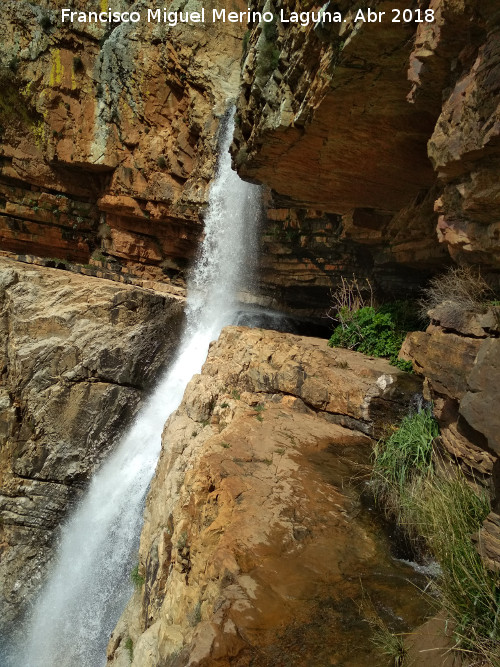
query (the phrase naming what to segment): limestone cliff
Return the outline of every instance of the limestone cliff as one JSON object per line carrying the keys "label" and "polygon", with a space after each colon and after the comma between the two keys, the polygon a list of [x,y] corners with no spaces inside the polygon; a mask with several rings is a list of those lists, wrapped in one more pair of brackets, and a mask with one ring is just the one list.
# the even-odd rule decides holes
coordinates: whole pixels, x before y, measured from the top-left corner
{"label": "limestone cliff", "polygon": [[[200,215],[207,201],[208,184],[214,171],[218,118],[225,112],[228,97],[235,97],[243,27],[239,24],[181,24],[173,28],[145,21],[135,24],[62,24],[60,6],[89,10],[89,3],[78,0],[63,3],[55,0],[33,3],[22,0],[5,0],[0,9],[3,45],[0,60],[0,248],[18,254],[62,259],[101,267],[126,276],[168,279],[177,277],[192,255],[202,230]],[[134,9],[126,0],[114,2],[112,10]],[[171,9],[179,9],[182,3],[173,3]],[[200,3],[190,2],[194,10]]]}
{"label": "limestone cliff", "polygon": [[2,623],[8,622],[21,613],[42,581],[54,540],[54,532],[74,499],[84,487],[91,472],[115,443],[136,411],[141,399],[173,352],[182,320],[183,302],[178,297],[51,269],[33,267],[0,258],[0,509],[3,513],[0,528],[0,578]]}
{"label": "limestone cliff", "polygon": [[[381,22],[354,21],[358,10],[367,4],[345,0],[334,3],[308,3],[307,10],[341,11],[343,23],[317,22],[306,27],[282,23],[251,25],[246,40],[233,155],[239,174],[272,187],[271,210],[266,228],[263,283],[270,295],[277,282],[281,300],[309,312],[326,300],[327,287],[348,271],[370,276],[384,292],[400,292],[417,287],[428,273],[453,260],[481,264],[497,284],[500,257],[498,209],[499,193],[499,34],[500,9],[495,1],[439,0],[406,2],[381,0],[369,4],[373,10],[386,12]],[[435,19],[433,23],[391,22],[394,8],[432,9]],[[250,3],[253,9],[266,9],[287,15],[304,7],[294,0],[272,0]],[[288,287],[292,284],[300,288],[293,295]]]}
{"label": "limestone cliff", "polygon": [[277,665],[285,654],[290,664],[322,664],[334,659],[344,664],[363,665],[375,658],[368,634],[371,602],[391,625],[408,629],[425,611],[417,597],[408,593],[412,571],[388,558],[387,544],[360,505],[359,492],[366,474],[373,436],[405,410],[420,384],[417,378],[394,369],[384,360],[366,358],[356,352],[328,348],[324,341],[268,331],[228,327],[212,347],[201,374],[192,378],[179,408],[169,419],[164,430],[162,453],[147,501],[138,570],[142,579],[108,646],[108,665],[148,665]]}

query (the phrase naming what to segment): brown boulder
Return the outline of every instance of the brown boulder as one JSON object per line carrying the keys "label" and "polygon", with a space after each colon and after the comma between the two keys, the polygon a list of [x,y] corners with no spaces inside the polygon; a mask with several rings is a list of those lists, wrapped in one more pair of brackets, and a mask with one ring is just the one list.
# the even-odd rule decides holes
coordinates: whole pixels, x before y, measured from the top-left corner
{"label": "brown boulder", "polygon": [[384,418],[369,403],[382,401],[388,410],[388,421],[407,406],[419,384],[415,377],[403,383],[404,374],[379,359],[369,359],[354,352],[327,348],[326,342],[268,331],[228,327],[212,347],[201,374],[190,381],[179,409],[168,419],[163,436],[163,450],[148,498],[141,541],[139,569],[146,582],[133,596],[108,645],[108,665],[125,665],[127,637],[134,643],[132,665],[276,665],[284,654],[292,664],[343,662],[361,666],[376,657],[369,636],[370,603],[399,627],[408,627],[421,619],[423,608],[408,583],[412,570],[389,559],[387,546],[360,503],[355,481],[366,475],[372,440],[355,426],[371,432],[381,430]]}
{"label": "brown boulder", "polygon": [[480,339],[469,338],[450,333],[445,333],[440,328],[431,328],[425,332],[411,332],[407,337],[401,351],[402,358],[413,360],[415,371],[425,376],[431,383],[436,392],[460,400],[467,391],[467,382],[482,342]]}

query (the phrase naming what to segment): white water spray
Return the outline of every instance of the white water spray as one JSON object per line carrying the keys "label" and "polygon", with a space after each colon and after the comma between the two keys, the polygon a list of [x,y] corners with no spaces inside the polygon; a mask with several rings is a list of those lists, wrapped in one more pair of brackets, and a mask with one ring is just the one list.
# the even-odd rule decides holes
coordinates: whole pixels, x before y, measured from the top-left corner
{"label": "white water spray", "polygon": [[228,151],[233,131],[233,122],[227,122],[222,133],[218,170],[210,192],[210,202],[200,254],[188,285],[187,323],[177,357],[117,449],[94,477],[87,492],[74,513],[63,528],[58,557],[47,584],[37,602],[31,617],[23,649],[19,649],[12,665],[20,667],[97,667],[104,664],[108,639],[131,593],[130,572],[138,545],[145,495],[160,452],[162,429],[169,414],[178,407],[188,381],[199,371],[206,357],[209,343],[217,337],[222,327],[234,321],[238,308],[237,292],[248,287],[256,244],[257,221],[260,210],[260,189],[241,181],[232,170]]}

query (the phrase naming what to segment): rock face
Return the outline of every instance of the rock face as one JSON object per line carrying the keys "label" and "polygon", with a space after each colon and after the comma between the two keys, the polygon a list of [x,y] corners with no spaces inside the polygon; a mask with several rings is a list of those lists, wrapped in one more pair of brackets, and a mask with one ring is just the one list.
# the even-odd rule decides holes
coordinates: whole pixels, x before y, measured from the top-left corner
{"label": "rock face", "polygon": [[3,514],[0,529],[0,578],[2,622],[10,621],[20,612],[43,580],[44,569],[51,552],[55,529],[99,462],[115,443],[134,414],[144,393],[173,352],[182,320],[183,301],[177,297],[56,270],[33,267],[0,258],[0,508]]}
{"label": "rock face", "polygon": [[[313,22],[306,27],[283,23],[251,25],[243,64],[233,156],[239,175],[267,184],[273,191],[263,258],[265,292],[273,295],[273,274],[278,277],[278,296],[286,303],[307,309],[327,300],[327,289],[346,270],[371,279],[384,293],[410,291],[431,272],[449,263],[449,256],[462,262],[481,263],[497,284],[500,265],[498,208],[499,194],[499,69],[498,2],[469,0],[435,0],[412,3],[412,11],[429,8],[435,16],[434,23],[392,22],[394,9],[403,9],[400,2],[382,0],[369,4],[372,10],[386,12],[382,22],[354,21],[360,4],[345,0],[335,3],[307,5],[308,11],[341,11],[342,23]],[[264,7],[278,15],[305,9],[293,0],[271,0]],[[252,9],[263,10],[264,2],[251,2]],[[299,288],[294,292],[281,286],[293,284]]]}
{"label": "rock face", "polygon": [[[291,664],[329,664],[333,661],[362,666],[374,657],[367,620],[375,607],[392,626],[409,627],[424,610],[414,594],[407,596],[409,569],[390,561],[385,542],[362,509],[354,480],[366,475],[372,435],[406,409],[411,398],[421,387],[417,378],[396,370],[383,360],[367,359],[358,353],[327,348],[325,341],[260,330],[228,327],[212,347],[202,373],[191,380],[179,409],[169,418],[164,431],[162,453],[147,501],[139,558],[139,572],[145,582],[134,595],[109,642],[107,663],[114,665],[152,665],[277,665],[285,654]],[[352,642],[358,649],[353,662]]]}
{"label": "rock face", "polygon": [[[229,98],[236,97],[240,59],[244,46],[234,148],[235,165],[242,176],[269,185],[266,218],[262,227],[261,301],[308,318],[325,315],[330,287],[346,274],[368,277],[385,296],[416,292],[425,278],[451,261],[480,262],[499,285],[498,174],[499,167],[498,10],[495,0],[430,0],[434,23],[392,22],[396,0],[373,0],[371,10],[386,13],[381,23],[354,21],[360,5],[350,0],[307,6],[308,11],[341,11],[343,23],[253,25],[243,40],[244,25],[237,23],[180,24],[173,28],[146,22],[110,26],[60,23],[60,1],[5,0],[1,7],[5,46],[0,57],[0,80],[4,93],[0,107],[0,247],[9,252],[92,265],[124,280],[151,279],[181,283],[200,236],[209,183],[215,164],[216,130]],[[252,1],[251,9],[273,11],[277,16],[305,9],[295,0]],[[127,0],[117,0],[112,9],[129,10]],[[72,0],[71,8],[89,9],[82,0]],[[424,10],[427,3],[415,0],[411,11]],[[200,9],[201,3],[190,0],[189,10]],[[204,3],[208,15],[216,2]],[[248,7],[237,0],[232,9]]]}
{"label": "rock face", "polygon": [[[153,22],[111,24],[61,23],[60,1],[36,2],[6,0],[0,9],[3,32],[0,77],[3,92],[0,107],[0,245],[4,250],[105,266],[113,271],[148,278],[174,279],[190,260],[202,230],[200,214],[207,201],[208,185],[215,166],[216,135],[219,119],[236,89],[243,27],[239,24],[180,24],[173,28]],[[128,0],[118,0],[111,6],[113,11],[131,10]],[[88,10],[88,3],[76,0],[63,6]],[[200,8],[202,4],[190,1],[190,12]]]}
{"label": "rock face", "polygon": [[498,526],[500,510],[500,416],[498,412],[498,390],[500,379],[500,307],[493,307],[484,313],[463,313],[461,317],[450,317],[450,308],[444,305],[429,312],[432,320],[427,332],[411,332],[403,345],[402,356],[413,361],[415,371],[425,377],[427,397],[434,401],[434,410],[440,424],[441,434],[440,440],[445,452],[463,466],[464,470],[491,489],[493,512],[484,525],[483,546],[489,562],[500,568],[500,543],[498,539]]}

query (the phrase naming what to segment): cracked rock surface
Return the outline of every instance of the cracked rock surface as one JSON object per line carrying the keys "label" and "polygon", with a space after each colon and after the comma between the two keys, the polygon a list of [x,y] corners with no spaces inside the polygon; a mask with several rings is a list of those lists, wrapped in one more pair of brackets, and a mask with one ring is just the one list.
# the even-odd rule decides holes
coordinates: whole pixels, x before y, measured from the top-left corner
{"label": "cracked rock surface", "polygon": [[[168,420],[164,431],[162,454],[148,496],[138,564],[144,584],[135,592],[108,645],[108,665],[123,667],[130,664],[129,642],[133,643],[132,664],[182,666],[277,665],[285,655],[289,664],[336,664],[365,665],[376,659],[367,628],[368,609],[363,609],[363,590],[402,629],[409,629],[425,612],[408,579],[413,577],[411,569],[390,559],[387,544],[359,501],[359,487],[366,472],[374,435],[406,408],[414,393],[421,389],[421,381],[390,366],[386,360],[370,359],[351,351],[328,348],[323,340],[242,327],[226,327],[210,351],[202,372],[190,381],[179,409]],[[357,655],[351,656],[354,641]]]}
{"label": "cracked rock surface", "polygon": [[0,258],[0,509],[3,513],[0,528],[0,561],[1,615],[4,622],[14,618],[41,583],[54,538],[54,532],[73,500],[85,486],[90,474],[113,446],[135,413],[145,392],[173,352],[182,320],[183,301],[174,296],[57,270],[31,266]]}

